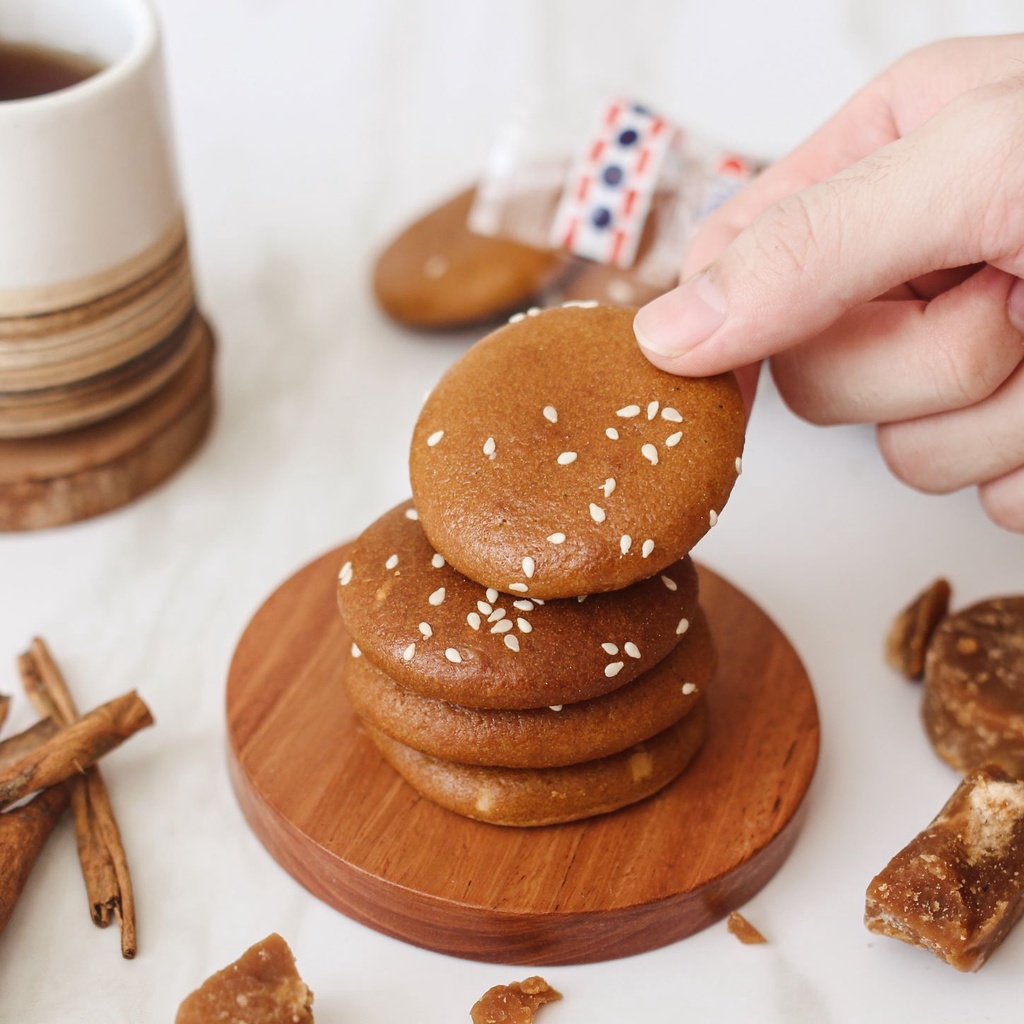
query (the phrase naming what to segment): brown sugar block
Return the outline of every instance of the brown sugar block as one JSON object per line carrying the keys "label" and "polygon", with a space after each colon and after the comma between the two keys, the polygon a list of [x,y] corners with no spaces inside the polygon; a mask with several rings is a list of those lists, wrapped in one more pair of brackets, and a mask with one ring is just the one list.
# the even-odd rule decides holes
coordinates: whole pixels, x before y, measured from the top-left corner
{"label": "brown sugar block", "polygon": [[313,995],[299,976],[293,955],[285,940],[279,934],[274,933],[249,948],[238,960],[212,976],[184,1000],[177,1013],[174,1024],[210,1024],[221,1021],[237,1024],[312,1024],[314,1019],[312,1011]]}
{"label": "brown sugar block", "polygon": [[706,702],[702,699],[682,720],[651,739],[619,753],[601,759],[564,767],[541,769],[514,769],[465,765],[432,757],[392,740],[370,726],[368,731],[389,764],[425,797],[454,812],[478,820],[506,826],[537,826],[571,821],[606,813],[636,802],[658,791],[679,775],[695,757],[704,740],[707,726]]}
{"label": "brown sugar block", "polygon": [[473,709],[413,693],[388,678],[365,658],[348,656],[345,667],[346,690],[357,713],[376,728],[401,743],[437,757],[469,764],[523,768],[545,768],[579,763],[616,753],[664,730],[688,713],[705,691],[717,664],[714,646],[703,612],[698,609],[689,632],[669,655],[637,679],[604,696],[582,702],[522,711]]}
{"label": "brown sugar block", "polygon": [[1024,777],[1024,596],[995,598],[983,601],[945,619],[934,632],[925,660],[923,716],[927,733],[937,753],[961,773],[986,763],[997,764],[1012,774]]}
{"label": "brown sugar block", "polygon": [[971,771],[928,828],[903,849],[871,883],[867,891],[865,921],[869,930],[925,948],[960,971],[978,970],[1024,912],[1024,783],[993,767]]}
{"label": "brown sugar block", "polygon": [[[549,305],[569,301],[596,301],[603,305],[640,307],[667,291],[678,282],[678,245],[669,240],[678,235],[678,197],[675,192],[659,189],[653,194],[651,205],[643,224],[635,261],[631,267],[623,268],[582,258],[573,260],[572,271],[559,280],[549,294]],[[663,260],[658,257],[667,250],[671,251],[671,271],[665,273]]]}
{"label": "brown sugar block", "polygon": [[562,999],[562,995],[539,976],[532,976],[521,982],[495,986],[488,990],[471,1009],[472,1024],[532,1024],[539,1006]]}
{"label": "brown sugar block", "polygon": [[410,225],[385,248],[378,258],[373,275],[373,293],[384,312],[399,323],[416,328],[437,329],[461,327],[490,322],[510,312],[527,306],[558,272],[564,262],[557,253],[535,249],[510,241],[471,233],[467,223],[476,190],[466,190]]}
{"label": "brown sugar block", "polygon": [[0,441],[0,531],[40,529],[87,518],[117,508],[157,485],[182,466],[196,451],[209,432],[214,413],[214,339],[208,325],[202,320],[203,342],[181,371],[163,388],[138,405],[110,419],[56,436]]}
{"label": "brown sugar block", "polygon": [[909,679],[919,679],[923,674],[927,646],[937,626],[948,612],[951,590],[947,580],[939,578],[902,610],[894,621],[886,638],[885,651],[888,664]]}
{"label": "brown sugar block", "polygon": [[529,314],[490,334],[452,366],[426,401],[414,431],[410,462],[413,491],[423,529],[434,546],[461,572],[485,585],[522,596],[561,598],[621,588],[657,573],[687,553],[718,518],[741,468],[745,414],[736,379],[730,374],[701,379],[682,378],[657,369],[640,353],[632,329],[633,310],[570,307]]}
{"label": "brown sugar block", "polygon": [[660,661],[678,643],[697,607],[698,581],[692,562],[686,558],[674,562],[652,578],[615,593],[541,603],[525,595],[506,595],[473,582],[447,564],[428,542],[409,502],[384,515],[353,543],[340,569],[338,593],[342,616],[357,645],[385,674],[413,691],[471,707],[526,708],[572,703],[606,693],[628,682]]}

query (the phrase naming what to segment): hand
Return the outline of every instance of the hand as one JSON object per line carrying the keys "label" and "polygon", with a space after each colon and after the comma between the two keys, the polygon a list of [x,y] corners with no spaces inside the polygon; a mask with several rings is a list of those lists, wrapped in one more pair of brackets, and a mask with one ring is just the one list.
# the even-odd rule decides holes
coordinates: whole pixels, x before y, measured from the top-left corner
{"label": "hand", "polygon": [[[940,493],[975,484],[987,514],[1007,528],[1024,532],[1024,138],[1024,34],[1004,37],[944,41],[909,54],[861,91],[829,123],[711,216],[695,238],[683,269],[684,283],[639,311],[635,327],[638,341],[652,362],[672,372],[696,376],[755,365],[767,356],[780,393],[795,412],[816,424],[875,422],[880,450],[895,476],[921,490]],[[757,369],[740,370],[746,393],[752,395]]]}

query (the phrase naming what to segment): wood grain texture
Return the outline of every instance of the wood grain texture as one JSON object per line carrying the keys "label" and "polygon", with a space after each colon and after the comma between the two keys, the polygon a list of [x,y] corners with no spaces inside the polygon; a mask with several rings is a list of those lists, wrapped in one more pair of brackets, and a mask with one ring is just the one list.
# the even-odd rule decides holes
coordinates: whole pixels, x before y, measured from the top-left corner
{"label": "wood grain texture", "polygon": [[229,766],[237,797],[254,832],[283,867],[317,897],[364,924],[406,941],[452,955],[494,962],[546,965],[598,961],[653,949],[697,932],[741,905],[764,886],[783,862],[797,837],[803,803],[818,758],[819,726],[813,690],[798,657],[781,632],[753,602],[711,571],[701,570],[702,600],[722,655],[718,678],[709,690],[710,726],[706,746],[683,776],[654,797],[612,814],[566,825],[514,830],[463,819],[423,799],[384,762],[351,710],[339,675],[346,638],[335,605],[336,575],[342,560],[339,548],[300,570],[266,601],[241,638],[230,669],[227,690]]}
{"label": "wood grain texture", "polygon": [[0,440],[0,532],[45,528],[81,520],[120,507],[159,484],[188,460],[207,435],[213,417],[213,335],[203,320],[201,343],[180,371],[162,389],[124,413],[87,427],[45,437]]}
{"label": "wood grain texture", "polygon": [[166,231],[150,247],[121,263],[83,278],[34,287],[12,288],[0,288],[0,317],[9,318],[37,316],[84,305],[127,286],[148,274],[167,260],[174,251],[179,248],[186,236],[186,227],[183,214],[179,213],[168,226]]}
{"label": "wood grain texture", "polygon": [[0,393],[0,440],[31,438],[63,433],[106,420],[137,405],[166,385],[188,362],[203,345],[207,336],[207,327],[194,309],[190,309],[187,316],[156,344],[118,366],[69,385],[8,394]]}

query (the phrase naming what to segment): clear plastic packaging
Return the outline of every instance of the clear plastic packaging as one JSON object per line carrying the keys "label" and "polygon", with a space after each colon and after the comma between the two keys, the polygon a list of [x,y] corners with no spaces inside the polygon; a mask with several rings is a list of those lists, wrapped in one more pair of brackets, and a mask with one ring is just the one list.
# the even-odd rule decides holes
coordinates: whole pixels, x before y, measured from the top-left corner
{"label": "clear plastic packaging", "polygon": [[525,108],[503,126],[489,156],[470,214],[469,228],[479,234],[508,238],[535,248],[563,250],[575,259],[616,271],[615,280],[629,279],[643,291],[661,292],[676,284],[685,249],[702,220],[754,177],[764,166],[759,159],[722,148],[674,124],[646,106],[627,99],[613,99],[601,105],[591,124],[574,139],[552,131],[550,114],[540,105]]}

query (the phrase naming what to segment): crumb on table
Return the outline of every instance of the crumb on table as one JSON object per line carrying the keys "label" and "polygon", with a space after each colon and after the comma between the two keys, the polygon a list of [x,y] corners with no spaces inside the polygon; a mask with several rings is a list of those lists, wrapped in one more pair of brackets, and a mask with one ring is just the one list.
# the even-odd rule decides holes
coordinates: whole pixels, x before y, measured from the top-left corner
{"label": "crumb on table", "polygon": [[767,943],[766,937],[742,915],[734,911],[729,916],[727,923],[728,931],[735,936],[744,944],[763,944]]}

